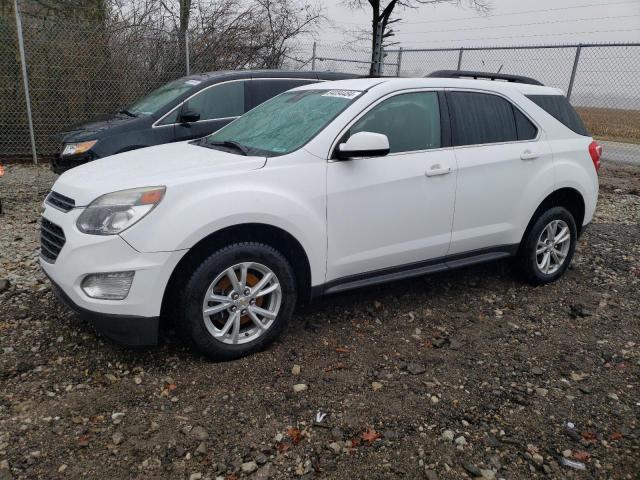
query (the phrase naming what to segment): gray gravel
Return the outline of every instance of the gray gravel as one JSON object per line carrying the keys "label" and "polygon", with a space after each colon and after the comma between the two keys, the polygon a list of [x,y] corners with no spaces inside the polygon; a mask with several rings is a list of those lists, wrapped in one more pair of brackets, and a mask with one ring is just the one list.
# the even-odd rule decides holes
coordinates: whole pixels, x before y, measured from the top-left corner
{"label": "gray gravel", "polygon": [[496,263],[327,298],[299,310],[285,337],[265,352],[234,362],[215,364],[196,356],[168,330],[157,348],[131,350],[102,339],[55,300],[38,266],[37,222],[43,198],[54,177],[45,167],[9,166],[0,184],[5,213],[0,216],[0,278],[8,281],[0,290],[0,479],[125,478],[141,479],[394,478],[458,479],[481,475],[485,479],[574,478],[637,478],[640,455],[640,168],[605,163],[601,176],[601,195],[596,218],[580,242],[573,267],[561,281],[547,287],[531,288],[514,279],[508,263]]}

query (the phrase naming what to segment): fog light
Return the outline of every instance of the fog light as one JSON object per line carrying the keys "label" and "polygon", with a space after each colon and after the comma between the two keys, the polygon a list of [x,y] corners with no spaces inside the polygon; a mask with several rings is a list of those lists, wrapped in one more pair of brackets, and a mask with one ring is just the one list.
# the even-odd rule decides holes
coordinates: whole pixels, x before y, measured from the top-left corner
{"label": "fog light", "polygon": [[86,295],[92,298],[110,300],[122,300],[126,298],[129,292],[135,273],[134,271],[127,271],[125,272],[99,273],[87,275],[83,280],[81,286]]}

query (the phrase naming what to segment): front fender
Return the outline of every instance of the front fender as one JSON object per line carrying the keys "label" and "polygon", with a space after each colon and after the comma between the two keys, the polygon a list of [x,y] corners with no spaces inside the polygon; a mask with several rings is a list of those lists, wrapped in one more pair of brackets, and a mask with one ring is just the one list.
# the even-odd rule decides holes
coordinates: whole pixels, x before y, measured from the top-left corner
{"label": "front fender", "polygon": [[168,187],[166,200],[145,218],[128,230],[122,233],[122,237],[136,249],[142,252],[153,252],[183,250],[189,249],[201,240],[211,234],[228,227],[250,223],[266,224],[282,229],[297,239],[305,251],[311,266],[312,284],[321,283],[324,279],[326,244],[326,210],[324,161],[304,165],[304,172],[297,166],[270,167],[244,173],[234,178],[221,179],[220,185],[207,185],[202,182]]}

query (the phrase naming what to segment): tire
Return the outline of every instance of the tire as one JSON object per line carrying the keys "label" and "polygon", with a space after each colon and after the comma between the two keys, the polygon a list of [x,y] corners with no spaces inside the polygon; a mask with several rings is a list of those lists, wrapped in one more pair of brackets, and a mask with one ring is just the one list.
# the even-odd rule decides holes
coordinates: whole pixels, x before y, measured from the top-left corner
{"label": "tire", "polygon": [[[575,221],[571,213],[563,207],[553,207],[540,213],[523,239],[519,251],[517,261],[519,270],[525,281],[533,285],[544,285],[555,281],[562,276],[569,266],[573,257],[577,240],[577,230]],[[565,227],[568,228],[568,244],[565,242],[554,244],[555,239],[559,239],[560,233]],[[556,228],[554,239],[547,242],[550,233],[554,231],[553,224]],[[549,258],[549,263],[545,263],[545,258]],[[543,253],[538,252],[546,247]]]}
{"label": "tire", "polygon": [[[297,296],[294,270],[284,256],[273,247],[260,243],[244,242],[230,245],[217,251],[204,260],[196,269],[186,283],[180,299],[180,328],[196,349],[212,360],[223,361],[236,359],[263,350],[282,333],[291,317],[296,303]],[[245,280],[242,284],[243,266],[246,266]],[[234,274],[236,281],[235,288],[232,279]],[[257,297],[262,292],[268,292]]]}

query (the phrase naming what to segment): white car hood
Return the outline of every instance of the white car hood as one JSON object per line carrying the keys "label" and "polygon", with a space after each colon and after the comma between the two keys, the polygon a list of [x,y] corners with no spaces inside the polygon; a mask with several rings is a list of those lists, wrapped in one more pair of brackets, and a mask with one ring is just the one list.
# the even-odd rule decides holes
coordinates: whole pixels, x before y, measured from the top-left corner
{"label": "white car hood", "polygon": [[99,196],[116,191],[145,186],[166,186],[249,171],[261,168],[266,164],[266,157],[244,156],[190,144],[186,142],[179,142],[140,149],[103,158],[72,169],[60,176],[51,189],[75,200],[76,206],[86,206]]}

